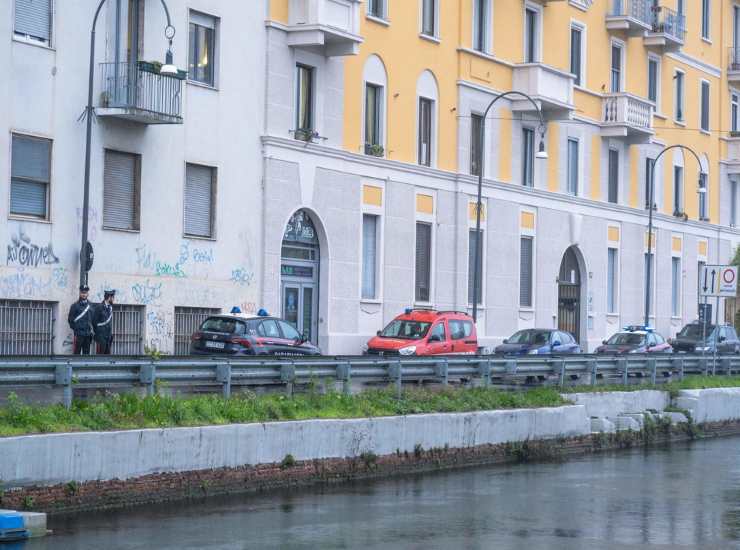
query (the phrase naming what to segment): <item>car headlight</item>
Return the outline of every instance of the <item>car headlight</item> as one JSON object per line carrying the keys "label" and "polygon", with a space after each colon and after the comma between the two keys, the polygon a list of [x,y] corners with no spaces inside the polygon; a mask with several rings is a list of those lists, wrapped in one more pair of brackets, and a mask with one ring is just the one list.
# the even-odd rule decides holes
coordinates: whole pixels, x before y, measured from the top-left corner
{"label": "car headlight", "polygon": [[400,355],[408,356],[413,355],[416,353],[416,346],[406,346],[408,347],[403,347],[398,350]]}
{"label": "car headlight", "polygon": [[640,348],[635,349],[631,350],[627,353],[634,354],[639,353],[643,353],[643,350]]}
{"label": "car headlight", "polygon": [[531,350],[528,352],[528,355],[537,355],[539,352],[540,351],[536,348]]}
{"label": "car headlight", "polygon": [[712,349],[711,347],[707,346],[701,347],[697,346],[695,349],[696,352],[704,352],[711,351]]}

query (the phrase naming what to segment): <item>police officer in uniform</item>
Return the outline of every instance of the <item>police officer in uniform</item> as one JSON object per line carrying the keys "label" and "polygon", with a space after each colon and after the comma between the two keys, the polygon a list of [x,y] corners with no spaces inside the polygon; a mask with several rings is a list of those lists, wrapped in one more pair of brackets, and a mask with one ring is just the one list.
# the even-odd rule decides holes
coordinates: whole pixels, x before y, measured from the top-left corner
{"label": "police officer in uniform", "polygon": [[97,354],[109,355],[111,352],[111,347],[113,339],[112,329],[113,305],[115,294],[115,290],[105,290],[103,302],[97,307],[94,322],[95,341],[97,345],[96,350]]}
{"label": "police officer in uniform", "polygon": [[78,355],[78,354],[89,355],[91,342],[93,337],[93,308],[88,299],[89,288],[86,284],[79,287],[79,300],[71,306],[68,317],[68,323],[74,334],[73,350],[73,354]]}

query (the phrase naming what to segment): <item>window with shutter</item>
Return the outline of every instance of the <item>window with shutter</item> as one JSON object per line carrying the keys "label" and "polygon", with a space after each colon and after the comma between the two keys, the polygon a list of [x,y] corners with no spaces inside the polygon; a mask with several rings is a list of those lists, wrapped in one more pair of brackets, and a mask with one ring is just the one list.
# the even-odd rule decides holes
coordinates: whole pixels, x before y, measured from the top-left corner
{"label": "window with shutter", "polygon": [[103,224],[106,229],[139,230],[140,173],[140,155],[107,150],[105,151]]}
{"label": "window with shutter", "polygon": [[48,218],[48,191],[50,180],[51,140],[35,138],[13,134],[12,139],[11,166],[11,184],[10,213],[14,215],[29,216],[44,219]]}
{"label": "window with shutter", "polygon": [[52,0],[15,0],[14,35],[26,38],[48,44],[51,42],[52,18]]}
{"label": "window with shutter", "polygon": [[478,304],[482,304],[483,284],[482,274],[483,260],[483,234],[481,230],[480,235],[480,239],[476,239],[476,231],[472,228],[469,232],[469,251],[468,274],[468,303],[473,305],[475,297],[475,286],[476,256],[476,247],[477,245],[479,258],[478,281],[478,291],[477,296]]}
{"label": "window with shutter", "polygon": [[710,91],[710,86],[708,82],[701,82],[701,112],[700,121],[701,129],[705,131],[709,131],[709,127]]}
{"label": "window with shutter", "polygon": [[579,141],[575,139],[568,139],[568,157],[567,174],[568,192],[573,195],[578,195],[579,187]]}
{"label": "window with shutter", "polygon": [[191,164],[186,164],[186,177],[184,199],[184,234],[188,236],[204,237],[209,238],[214,236],[214,222],[215,168]]}
{"label": "window with shutter", "polygon": [[571,27],[571,41],[570,64],[570,72],[575,75],[574,84],[578,86],[582,85],[582,29],[577,27]]}
{"label": "window with shutter", "polygon": [[476,114],[471,114],[471,148],[470,171],[471,175],[480,175],[481,165],[481,153],[484,146],[484,124],[482,115]]}
{"label": "window with shutter", "polygon": [[533,269],[533,237],[521,237],[520,246],[520,307],[532,307],[533,303],[532,295],[533,283],[532,279]]}
{"label": "window with shutter", "polygon": [[618,150],[611,149],[609,150],[608,175],[608,201],[612,203],[618,203],[619,197],[619,166],[620,156]]}
{"label": "window with shutter", "polygon": [[374,215],[363,214],[363,227],[362,256],[363,261],[362,266],[362,299],[373,299],[377,298],[376,285],[377,261],[377,223],[378,217]]}
{"label": "window with shutter", "polygon": [[617,257],[618,251],[616,248],[608,248],[607,284],[607,313],[615,313],[617,310],[617,271],[618,261]]}
{"label": "window with shutter", "polygon": [[432,118],[433,100],[426,98],[419,98],[419,108],[418,159],[419,165],[431,166],[432,146]]}
{"label": "window with shutter", "polygon": [[431,225],[426,223],[416,223],[416,249],[415,300],[418,302],[430,302],[430,282],[431,276],[430,272],[431,266]]}
{"label": "window with shutter", "polygon": [[533,187],[534,185],[534,160],[535,156],[534,149],[534,130],[531,128],[523,128],[522,131],[523,142],[522,161],[522,182],[524,186]]}

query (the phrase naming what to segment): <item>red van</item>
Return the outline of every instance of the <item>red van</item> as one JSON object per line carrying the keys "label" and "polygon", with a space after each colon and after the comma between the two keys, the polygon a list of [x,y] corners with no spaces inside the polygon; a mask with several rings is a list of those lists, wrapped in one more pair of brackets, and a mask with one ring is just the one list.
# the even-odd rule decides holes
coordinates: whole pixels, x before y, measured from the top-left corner
{"label": "red van", "polygon": [[407,309],[404,314],[399,315],[366,344],[365,353],[369,355],[382,355],[423,356],[443,354],[475,354],[477,350],[477,336],[473,318],[466,313],[453,311],[440,311],[424,309]]}

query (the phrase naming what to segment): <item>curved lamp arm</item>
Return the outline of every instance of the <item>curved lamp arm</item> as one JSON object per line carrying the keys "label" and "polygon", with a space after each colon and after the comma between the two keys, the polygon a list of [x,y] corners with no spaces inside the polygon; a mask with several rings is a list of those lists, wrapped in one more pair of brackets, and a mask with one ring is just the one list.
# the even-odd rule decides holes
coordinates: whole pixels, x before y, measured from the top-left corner
{"label": "curved lamp arm", "polygon": [[546,127],[542,111],[533,98],[522,92],[513,90],[498,95],[490,102],[483,115],[483,122],[486,119],[489,112],[495,103],[500,99],[512,96],[519,96],[529,101],[533,106],[540,120],[540,124],[538,129],[540,133],[540,141],[538,151],[536,157],[542,159],[546,159],[547,155],[544,143],[544,136]]}

